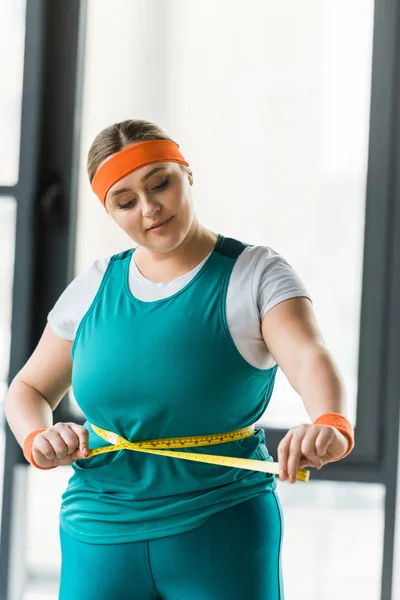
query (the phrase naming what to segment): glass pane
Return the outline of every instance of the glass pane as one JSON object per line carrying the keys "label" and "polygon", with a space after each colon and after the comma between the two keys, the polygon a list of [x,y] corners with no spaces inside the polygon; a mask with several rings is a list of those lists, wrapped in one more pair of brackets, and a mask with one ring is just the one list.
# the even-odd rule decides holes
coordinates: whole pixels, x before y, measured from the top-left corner
{"label": "glass pane", "polygon": [[[171,119],[168,124],[195,166],[197,181],[197,211],[202,222],[252,243],[271,246],[285,257],[297,271],[311,294],[322,332],[346,380],[351,418],[355,421],[356,409],[359,329],[361,293],[373,20],[373,0],[273,3],[256,1],[255,13],[244,11],[242,2],[204,2],[192,4],[175,0],[171,24],[173,42],[170,49],[171,79],[169,102]],[[265,426],[288,427],[309,419],[300,399],[280,371],[270,407],[260,422]],[[207,30],[207,44],[202,43]]]}
{"label": "glass pane", "polygon": [[369,484],[326,482],[311,482],[304,484],[297,483],[293,486],[282,482],[277,485],[283,509],[285,531],[282,557],[286,598],[300,600],[352,600],[359,598],[365,600],[380,600],[380,591],[382,567],[384,520],[384,486]]}
{"label": "glass pane", "polygon": [[23,600],[56,600],[58,595],[61,561],[61,554],[59,542],[59,512],[61,496],[67,485],[69,479],[74,472],[71,466],[56,469],[50,472],[43,472],[28,466],[28,481],[30,502],[28,506],[27,523],[26,561],[27,567],[27,582]]}
{"label": "glass pane", "polygon": [[[7,387],[7,382],[9,370],[12,307],[12,295],[14,264],[15,235],[16,225],[16,203],[14,198],[0,198],[0,314],[0,414],[4,415],[4,403]],[[2,492],[4,461],[4,447],[5,443],[4,426],[4,419],[0,417],[0,509],[2,504]]]}
{"label": "glass pane", "polygon": [[[194,169],[196,210],[200,220],[213,229],[248,242],[272,246],[289,260],[310,290],[322,330],[347,382],[353,419],[356,407],[358,343],[364,222],[373,10],[373,0],[355,0],[351,3],[310,0],[305,3],[276,3],[254,0],[251,12],[238,0],[169,1],[161,44],[164,68],[162,93],[154,94],[161,58],[154,52],[143,52],[144,37],[151,37],[161,3],[151,0],[119,0],[118,12],[112,3],[89,1],[81,146],[76,271],[80,272],[95,259],[121,250],[133,244],[109,219],[89,188],[85,172],[86,151],[101,128],[124,118],[144,118],[160,123],[179,143]],[[285,516],[284,568],[287,596],[311,600],[330,599],[320,587],[325,580],[335,600],[340,586],[349,590],[348,599],[378,600],[383,524],[383,491],[381,486],[311,482],[306,485],[278,485]],[[61,495],[73,470],[66,468],[45,473],[29,468],[30,503],[28,519],[27,560],[31,578],[24,599],[55,598],[59,571],[58,513]],[[280,372],[266,423],[273,426],[291,426],[304,418],[300,400]],[[349,530],[354,531],[353,548],[345,550],[341,543]],[[100,44],[107,26],[107,44]],[[300,587],[305,573],[308,586]]]}
{"label": "glass pane", "polygon": [[[82,147],[76,263],[78,273],[98,257],[129,247],[133,242],[112,223],[92,194],[85,173],[86,152],[98,130],[122,118],[144,118],[158,122],[179,142],[184,155],[188,156],[195,175],[195,207],[200,220],[210,228],[249,243],[271,246],[291,263],[311,293],[317,317],[327,343],[346,381],[351,419],[355,423],[363,249],[373,17],[374,0],[309,1],[305,3],[272,3],[256,0],[251,11],[244,10],[242,1],[206,1],[191,3],[172,0],[160,44],[165,50],[163,94],[152,93],[161,58],[139,52],[141,21],[156,18],[158,2],[123,3],[126,18],[110,29],[107,47],[98,43],[104,23],[119,20],[111,4],[89,2],[88,36],[82,128]],[[309,418],[299,397],[280,371],[270,407],[259,423],[272,427],[290,427]],[[104,76],[112,91],[117,85],[120,93],[104,96]],[[117,61],[131,75],[122,79],[114,68]]]}
{"label": "glass pane", "polygon": [[14,185],[18,179],[21,112],[24,46],[25,40],[25,22],[26,0],[14,0],[10,2],[1,2],[0,34],[0,80],[8,85],[2,85],[0,97],[0,129],[2,137],[2,143],[0,147],[0,185]]}

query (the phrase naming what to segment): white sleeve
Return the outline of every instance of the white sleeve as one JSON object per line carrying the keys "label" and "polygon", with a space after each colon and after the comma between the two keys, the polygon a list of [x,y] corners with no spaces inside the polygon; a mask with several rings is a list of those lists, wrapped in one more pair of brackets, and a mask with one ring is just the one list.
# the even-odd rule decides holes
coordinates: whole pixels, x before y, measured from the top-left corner
{"label": "white sleeve", "polygon": [[52,309],[47,316],[47,320],[51,328],[56,335],[67,340],[73,341],[78,327],[81,320],[91,305],[96,295],[107,267],[109,261],[109,257],[97,260],[86,270],[75,278],[68,286],[61,295]]}
{"label": "white sleeve", "polygon": [[269,247],[259,247],[259,256],[253,274],[253,281],[252,288],[261,322],[265,316],[273,307],[282,302],[291,298],[300,297],[307,297],[312,303],[312,299],[305,286],[294,270],[282,256]]}

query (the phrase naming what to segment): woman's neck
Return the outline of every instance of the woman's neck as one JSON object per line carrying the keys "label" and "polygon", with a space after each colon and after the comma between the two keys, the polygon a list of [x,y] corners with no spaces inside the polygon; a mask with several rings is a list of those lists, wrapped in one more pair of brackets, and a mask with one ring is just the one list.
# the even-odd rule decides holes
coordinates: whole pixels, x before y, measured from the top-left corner
{"label": "woman's neck", "polygon": [[218,234],[209,230],[200,225],[192,232],[190,232],[183,242],[172,252],[167,254],[159,253],[155,253],[142,246],[138,247],[134,254],[134,259],[137,267],[144,277],[156,283],[167,283],[181,276],[195,268],[214,248],[218,239]]}

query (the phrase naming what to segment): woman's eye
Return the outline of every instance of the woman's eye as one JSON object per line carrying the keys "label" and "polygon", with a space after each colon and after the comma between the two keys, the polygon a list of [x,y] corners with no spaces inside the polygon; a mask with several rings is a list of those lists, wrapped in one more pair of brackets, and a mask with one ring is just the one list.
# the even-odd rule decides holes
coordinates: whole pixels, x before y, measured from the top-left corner
{"label": "woman's eye", "polygon": [[[166,178],[163,182],[159,184],[159,185],[152,188],[151,189],[152,192],[157,192],[164,189],[168,186],[169,182],[169,178]],[[131,208],[135,205],[137,201],[133,198],[132,200],[124,204],[118,204],[118,208],[122,210]]]}
{"label": "woman's eye", "polygon": [[163,189],[166,188],[169,182],[169,178],[166,178],[162,183],[157,186],[151,189],[153,190],[150,191],[158,191]]}
{"label": "woman's eye", "polygon": [[118,208],[121,209],[127,209],[133,206],[136,202],[135,200],[132,200],[125,204],[118,204]]}

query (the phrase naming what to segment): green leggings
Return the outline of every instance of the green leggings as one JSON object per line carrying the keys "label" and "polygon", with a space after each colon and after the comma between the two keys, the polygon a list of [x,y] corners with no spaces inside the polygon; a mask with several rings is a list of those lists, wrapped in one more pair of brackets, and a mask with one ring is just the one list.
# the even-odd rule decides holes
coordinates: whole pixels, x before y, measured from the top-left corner
{"label": "green leggings", "polygon": [[282,521],[279,501],[275,492],[268,492],[214,514],[201,525],[187,532],[150,540],[116,544],[87,544],[76,540],[60,528],[62,560],[59,600],[279,600],[283,600],[283,591],[280,560],[282,531]]}

